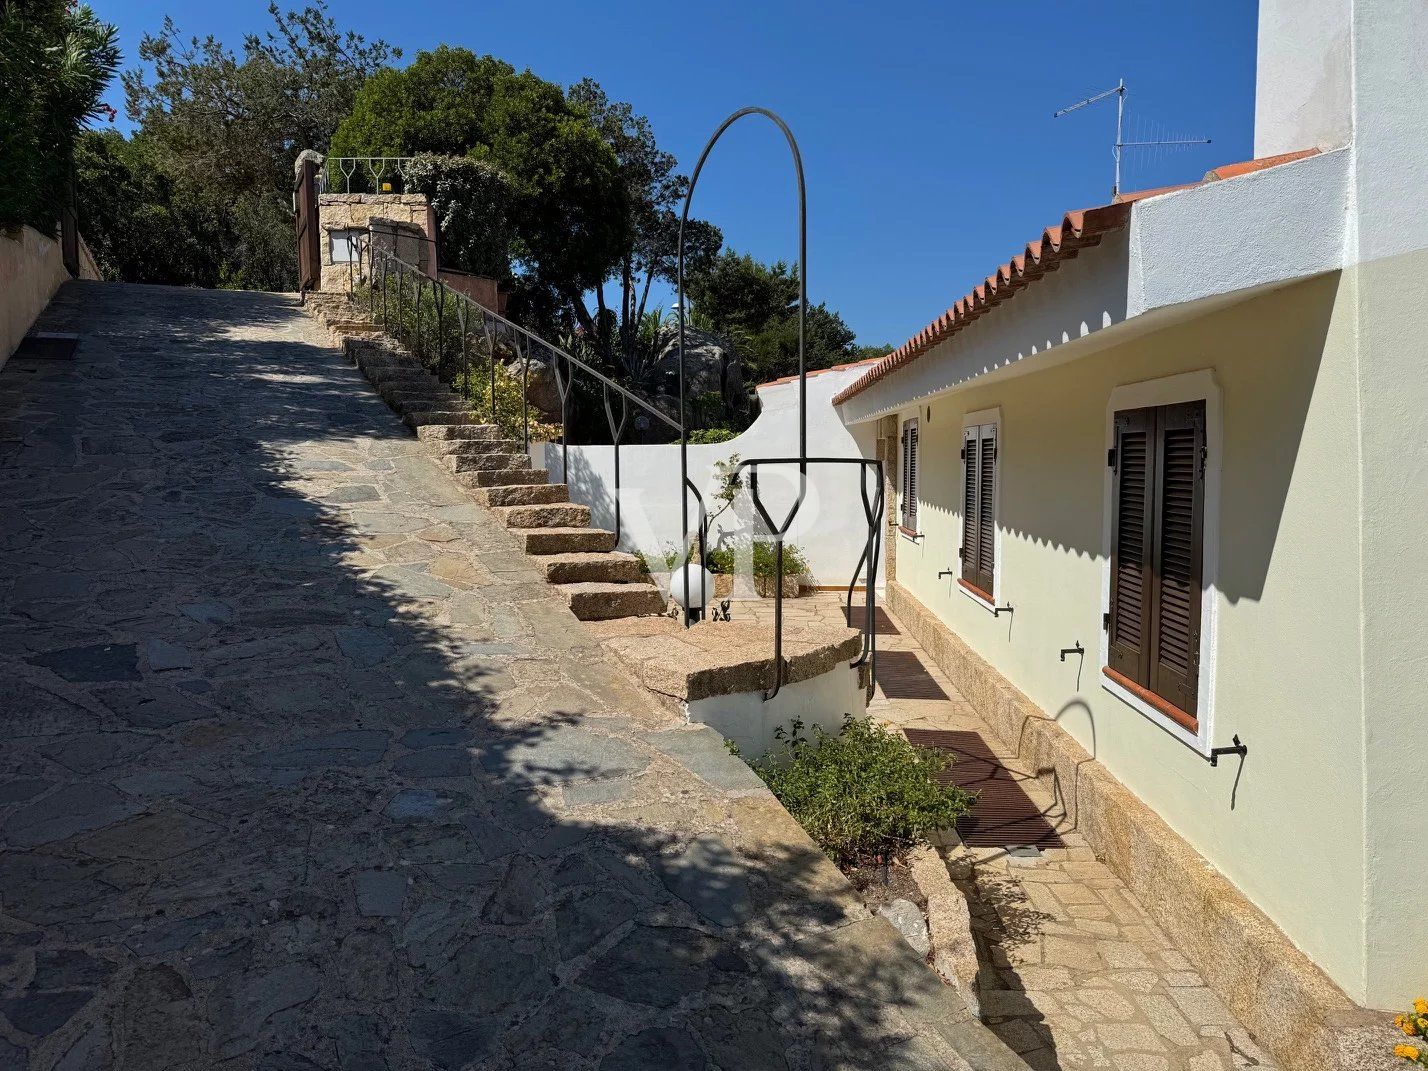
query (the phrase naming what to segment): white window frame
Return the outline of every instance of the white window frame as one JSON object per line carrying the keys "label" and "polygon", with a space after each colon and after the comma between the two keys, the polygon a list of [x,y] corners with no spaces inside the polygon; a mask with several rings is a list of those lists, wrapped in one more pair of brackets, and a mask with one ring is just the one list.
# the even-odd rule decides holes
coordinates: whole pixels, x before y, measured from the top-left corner
{"label": "white window frame", "polygon": [[[352,240],[354,236],[365,232],[364,228],[355,228],[338,227],[327,230],[328,242],[328,263],[333,265],[357,263],[357,259],[353,255]],[[339,260],[335,255],[339,240],[343,245],[347,253],[346,258]]]}
{"label": "white window frame", "polygon": [[[964,453],[959,490],[958,537],[959,541],[965,528],[965,519],[960,511],[966,507],[962,496],[966,483],[966,463],[965,449],[969,439],[969,432],[975,431],[977,440],[985,437],[981,430],[990,426],[994,431],[997,447],[993,476],[994,560],[992,600],[988,600],[961,583],[954,585],[963,595],[979,606],[996,614],[998,599],[1004,603],[1002,581],[1003,559],[1003,527],[1001,520],[1000,504],[1002,485],[1002,466],[1000,460],[1002,445],[1002,424],[1000,407],[995,407],[964,414],[962,437]],[[957,563],[957,580],[961,580],[962,560],[959,556]]]}
{"label": "white window frame", "polygon": [[[1115,446],[1115,414],[1120,411],[1204,401],[1206,417],[1205,442],[1207,451],[1203,500],[1201,638],[1196,720],[1197,729],[1192,732],[1104,674],[1109,662],[1109,630],[1100,628],[1100,659],[1098,673],[1102,688],[1199,753],[1208,757],[1212,745],[1215,716],[1215,689],[1218,640],[1218,574],[1223,437],[1221,389],[1211,368],[1158,379],[1119,386],[1110,393],[1106,415],[1106,450]],[[1109,620],[1110,606],[1112,544],[1114,536],[1114,476],[1108,464],[1104,473],[1101,621]]]}
{"label": "white window frame", "polygon": [[[899,500],[899,530],[902,535],[913,540],[921,538],[922,533],[917,524],[920,518],[920,499],[919,486],[921,481],[920,458],[921,449],[920,416],[914,415],[901,421],[899,441],[900,465]],[[913,525],[908,525],[908,493],[907,495],[909,458],[907,448],[909,428],[917,430],[917,448],[914,454],[918,465],[918,477],[911,496],[913,508]]]}

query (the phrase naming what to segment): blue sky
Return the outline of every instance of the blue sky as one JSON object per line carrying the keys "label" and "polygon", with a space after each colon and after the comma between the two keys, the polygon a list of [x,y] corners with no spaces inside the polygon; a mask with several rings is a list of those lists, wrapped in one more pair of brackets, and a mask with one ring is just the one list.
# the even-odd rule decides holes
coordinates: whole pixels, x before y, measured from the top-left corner
{"label": "blue sky", "polygon": [[[1106,202],[1111,188],[1114,107],[1111,101],[1053,121],[1052,111],[1126,79],[1129,86],[1127,140],[1198,135],[1213,143],[1175,151],[1129,152],[1122,186],[1131,190],[1197,178],[1215,165],[1251,157],[1256,6],[1251,0],[1201,0],[1194,4],[1033,0],[986,4],[810,2],[592,3],[569,0],[413,0],[405,3],[341,0],[332,7],[342,25],[401,46],[407,57],[443,42],[492,53],[564,85],[588,75],[650,117],[660,142],[689,169],[717,123],[738,107],[759,103],[784,115],[801,143],[809,187],[809,278],[811,298],[839,310],[863,343],[902,342],[1067,210]],[[773,127],[746,120],[723,140],[702,176],[693,211],[723,227],[727,244],[767,260],[792,257],[796,249],[791,179],[785,151]],[[120,26],[126,56],[133,62],[140,37],[172,14],[184,34],[214,34],[236,49],[243,35],[269,26],[265,0],[196,4],[162,0],[92,0],[99,14]]]}

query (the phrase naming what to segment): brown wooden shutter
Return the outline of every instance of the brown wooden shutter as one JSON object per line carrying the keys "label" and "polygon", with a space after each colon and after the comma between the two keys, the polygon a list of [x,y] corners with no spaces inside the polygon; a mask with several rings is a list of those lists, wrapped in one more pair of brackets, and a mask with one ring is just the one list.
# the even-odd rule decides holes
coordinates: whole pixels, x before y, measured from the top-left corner
{"label": "brown wooden shutter", "polygon": [[906,527],[908,508],[909,469],[909,435],[910,425],[904,421],[901,432],[900,443],[901,454],[900,507],[900,513],[901,523]]}
{"label": "brown wooden shutter", "polygon": [[908,421],[906,429],[907,445],[905,465],[905,523],[908,529],[917,532],[918,500],[918,479],[919,429],[917,420]]}
{"label": "brown wooden shutter", "polygon": [[1154,470],[1156,410],[1138,409],[1115,414],[1111,575],[1108,667],[1143,687],[1149,687],[1154,516]]}
{"label": "brown wooden shutter", "polygon": [[1155,509],[1156,533],[1152,592],[1150,596],[1153,630],[1147,687],[1189,715],[1196,715],[1199,670],[1203,524],[1203,484],[1205,407],[1203,401],[1162,407],[1158,413]]}
{"label": "brown wooden shutter", "polygon": [[979,442],[977,529],[978,537],[977,586],[988,595],[993,595],[995,552],[995,490],[997,442],[995,425],[985,425],[980,430],[981,435]]}
{"label": "brown wooden shutter", "polygon": [[980,546],[979,531],[978,500],[980,451],[976,428],[966,428],[964,432],[963,453],[964,475],[961,563],[961,577],[968,583],[978,586]]}

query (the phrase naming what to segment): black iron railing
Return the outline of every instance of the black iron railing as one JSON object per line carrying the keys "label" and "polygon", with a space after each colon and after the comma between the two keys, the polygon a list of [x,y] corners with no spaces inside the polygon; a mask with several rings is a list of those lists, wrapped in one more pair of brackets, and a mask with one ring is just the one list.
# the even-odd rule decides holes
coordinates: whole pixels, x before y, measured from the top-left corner
{"label": "black iron railing", "polygon": [[[807,497],[809,465],[855,466],[869,532],[848,585],[846,602],[849,624],[853,618],[852,598],[860,576],[864,577],[863,646],[854,668],[867,664],[871,675],[876,667],[876,585],[882,550],[884,483],[881,461],[857,457],[808,457],[805,345],[807,301],[806,193],[801,155],[788,124],[768,109],[746,107],[730,116],[708,141],[693,172],[681,216],[677,261],[679,383],[677,419],[578,358],[434,277],[439,260],[434,241],[408,233],[373,228],[355,238],[348,283],[354,296],[365,294],[372,317],[413,352],[426,367],[470,402],[475,413],[502,427],[529,450],[533,432],[528,391],[532,361],[539,360],[551,369],[561,409],[559,429],[535,427],[549,439],[558,434],[562,450],[562,479],[567,475],[572,390],[578,376],[587,376],[600,391],[614,453],[614,526],[617,543],[622,535],[620,450],[632,408],[641,410],[676,434],[680,457],[682,563],[687,563],[697,549],[701,564],[708,564],[710,523],[701,490],[689,479],[686,377],[685,231],[697,182],[713,147],[733,124],[745,116],[760,115],[772,121],[785,136],[794,164],[798,200],[799,366],[798,449],[797,456],[749,459],[737,467],[748,471],[751,500],[774,542],[774,680],[764,699],[773,700],[785,682],[783,593],[785,540]],[[798,466],[797,497],[781,520],[775,520],[759,491],[758,471],[766,466]],[[408,242],[431,242],[432,275],[397,254],[397,248]],[[691,605],[689,571],[681,569],[685,607]],[[697,618],[697,613],[686,613],[686,626]],[[698,519],[691,530],[691,503]]]}

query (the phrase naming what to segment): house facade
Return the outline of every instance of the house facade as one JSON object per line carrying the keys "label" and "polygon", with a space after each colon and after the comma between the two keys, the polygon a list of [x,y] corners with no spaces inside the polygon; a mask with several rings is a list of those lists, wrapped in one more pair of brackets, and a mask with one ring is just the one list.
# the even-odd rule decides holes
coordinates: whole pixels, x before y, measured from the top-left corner
{"label": "house facade", "polygon": [[[887,597],[906,620],[923,621],[925,646],[950,650],[948,671],[973,664],[1050,721],[1066,755],[1085,754],[1189,847],[1141,890],[1173,902],[1213,872],[1245,901],[1224,912],[1256,912],[1358,1005],[1395,1007],[1423,988],[1428,899],[1420,855],[1428,776],[1421,743],[1428,681],[1428,549],[1420,519],[1428,515],[1428,222],[1423,175],[1428,167],[1428,10],[1410,0],[1261,0],[1254,160],[1218,169],[1199,182],[1069,214],[934,322],[834,396],[843,420],[897,460],[891,480],[897,503]],[[1267,985],[1276,957],[1264,950],[1256,966],[1227,972],[1225,985]],[[1078,758],[1058,771],[1069,810],[1077,809]],[[961,681],[974,703],[992,687],[981,676]],[[1082,824],[1111,828],[1106,816],[1085,812]],[[1122,844],[1128,868],[1146,853]]]}

